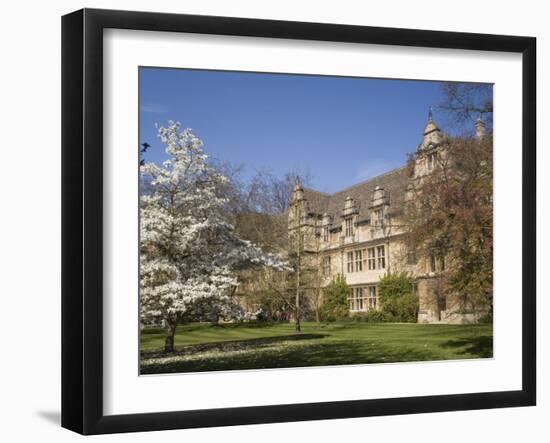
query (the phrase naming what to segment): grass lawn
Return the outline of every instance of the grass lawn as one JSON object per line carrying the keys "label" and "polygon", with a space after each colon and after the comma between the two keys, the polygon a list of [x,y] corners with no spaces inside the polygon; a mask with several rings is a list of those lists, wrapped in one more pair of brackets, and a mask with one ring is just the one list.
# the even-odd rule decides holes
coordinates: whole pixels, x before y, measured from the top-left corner
{"label": "grass lawn", "polygon": [[294,324],[257,325],[251,324],[231,324],[216,326],[205,324],[179,325],[175,340],[176,352],[168,354],[163,353],[164,337],[162,329],[144,329],[141,334],[141,374],[272,368],[281,368],[311,366],[353,364],[481,358],[490,358],[493,354],[492,325],[442,325],[343,322],[327,324],[303,323],[302,334],[294,334]]}

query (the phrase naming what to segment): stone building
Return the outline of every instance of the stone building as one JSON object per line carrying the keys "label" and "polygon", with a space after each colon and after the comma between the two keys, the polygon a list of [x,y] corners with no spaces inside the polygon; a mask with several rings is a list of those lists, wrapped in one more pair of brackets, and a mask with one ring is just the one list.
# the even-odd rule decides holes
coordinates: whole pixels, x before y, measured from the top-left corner
{"label": "stone building", "polygon": [[[407,249],[403,238],[406,230],[403,220],[405,202],[411,197],[411,189],[415,186],[421,186],[422,178],[436,168],[438,163],[446,158],[447,147],[444,135],[434,121],[430,113],[421,141],[416,150],[413,173],[406,165],[335,193],[328,194],[311,189],[305,189],[297,182],[291,199],[288,220],[289,238],[298,238],[303,254],[313,258],[319,268],[320,286],[325,286],[338,274],[344,275],[351,290],[348,298],[350,312],[354,314],[380,308],[378,289],[378,281],[385,273],[407,271],[414,277],[420,304],[418,322],[433,322],[456,323],[476,321],[476,314],[459,312],[456,302],[441,290],[440,277],[446,266],[445,257],[418,257]],[[483,137],[484,125],[479,119],[476,125],[477,137]]]}

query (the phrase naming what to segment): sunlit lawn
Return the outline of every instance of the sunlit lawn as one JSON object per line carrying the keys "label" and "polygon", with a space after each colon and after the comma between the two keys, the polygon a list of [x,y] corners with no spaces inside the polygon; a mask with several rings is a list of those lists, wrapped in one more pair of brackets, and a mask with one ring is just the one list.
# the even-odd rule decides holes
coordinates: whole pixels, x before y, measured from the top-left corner
{"label": "sunlit lawn", "polygon": [[327,324],[306,323],[302,324],[302,334],[294,334],[294,324],[257,325],[251,324],[229,324],[217,326],[206,324],[179,325],[175,341],[176,352],[172,354],[163,353],[164,340],[163,329],[144,329],[141,334],[141,374],[293,367],[437,360],[483,358],[492,357],[492,325],[436,325],[344,322]]}

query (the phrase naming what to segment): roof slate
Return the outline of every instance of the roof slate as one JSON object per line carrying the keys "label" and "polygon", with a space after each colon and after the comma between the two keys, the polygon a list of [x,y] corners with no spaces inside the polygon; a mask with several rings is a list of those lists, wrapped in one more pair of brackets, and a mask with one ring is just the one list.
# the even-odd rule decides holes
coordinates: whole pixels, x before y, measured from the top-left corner
{"label": "roof slate", "polygon": [[402,208],[409,179],[406,165],[344,189],[333,194],[328,194],[308,188],[304,189],[304,196],[308,204],[309,212],[318,215],[322,215],[327,212],[331,217],[333,222],[338,222],[341,216],[341,212],[344,207],[345,199],[349,196],[353,198],[358,209],[358,221],[366,220],[370,218],[370,212],[369,208],[374,191],[377,186],[382,187],[388,200],[390,213],[394,213],[399,212]]}

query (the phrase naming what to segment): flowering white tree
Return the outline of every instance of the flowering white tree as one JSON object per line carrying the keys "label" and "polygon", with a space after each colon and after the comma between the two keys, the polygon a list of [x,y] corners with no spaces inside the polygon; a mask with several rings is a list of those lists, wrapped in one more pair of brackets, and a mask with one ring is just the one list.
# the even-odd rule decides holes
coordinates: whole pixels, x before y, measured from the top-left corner
{"label": "flowering white tree", "polygon": [[237,284],[236,271],[253,266],[269,266],[282,269],[285,265],[275,256],[266,254],[246,240],[239,239],[225,214],[226,199],[222,191],[227,188],[228,180],[225,176],[208,164],[202,141],[188,129],[180,130],[180,124],[170,121],[168,127],[159,127],[159,137],[166,146],[166,153],[171,157],[160,166],[153,163],[147,163],[141,166],[141,174],[149,179],[149,193],[141,196],[140,207],[141,226],[140,259],[141,318],[143,322],[164,320],[166,328],[165,352],[174,351],[174,338],[177,325],[199,309],[204,312],[205,307],[218,315],[225,316],[234,315],[235,307],[231,299],[231,294]]}

